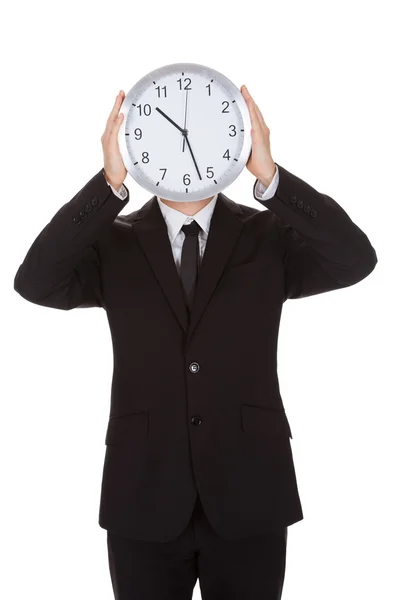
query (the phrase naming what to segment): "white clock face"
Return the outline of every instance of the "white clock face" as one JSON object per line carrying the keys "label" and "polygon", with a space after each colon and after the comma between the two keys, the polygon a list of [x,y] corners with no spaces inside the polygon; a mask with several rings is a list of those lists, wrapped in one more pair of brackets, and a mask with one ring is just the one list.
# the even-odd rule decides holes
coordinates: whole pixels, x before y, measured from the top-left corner
{"label": "white clock face", "polygon": [[125,166],[130,174],[141,186],[160,197],[180,202],[193,201],[210,197],[227,187],[239,174],[245,166],[251,150],[251,121],[246,103],[239,89],[227,78],[213,69],[192,63],[178,63],[159,68],[142,78],[127,94],[121,108],[125,116],[119,131],[119,145]]}

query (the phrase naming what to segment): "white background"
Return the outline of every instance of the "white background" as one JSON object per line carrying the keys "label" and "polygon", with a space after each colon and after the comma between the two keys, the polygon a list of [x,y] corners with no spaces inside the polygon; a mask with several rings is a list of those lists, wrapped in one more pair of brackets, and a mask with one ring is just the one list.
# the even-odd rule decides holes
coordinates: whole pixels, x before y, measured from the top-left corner
{"label": "white background", "polygon": [[[369,237],[379,261],[371,275],[351,288],[284,303],[278,356],[281,391],[293,433],[292,447],[305,519],[289,528],[284,600],[399,599],[399,493],[398,278],[399,158],[398,27],[394,2],[201,2],[139,2],[80,2],[64,4],[39,1],[8,4],[1,16],[2,92],[1,96],[2,318],[0,551],[1,555],[0,596],[6,600],[29,598],[68,600],[113,599],[106,552],[106,533],[97,523],[112,370],[112,346],[105,313],[102,309],[63,311],[45,308],[27,302],[13,290],[13,278],[31,243],[63,203],[68,202],[102,166],[101,135],[118,90],[126,91],[147,72],[173,62],[197,62],[217,69],[239,86],[246,83],[270,129],[273,160],[338,202]],[[260,208],[252,196],[253,177],[246,168],[225,192],[232,200]],[[142,206],[151,196],[128,175],[126,182],[132,195],[126,213]],[[201,598],[197,583],[193,598]]]}

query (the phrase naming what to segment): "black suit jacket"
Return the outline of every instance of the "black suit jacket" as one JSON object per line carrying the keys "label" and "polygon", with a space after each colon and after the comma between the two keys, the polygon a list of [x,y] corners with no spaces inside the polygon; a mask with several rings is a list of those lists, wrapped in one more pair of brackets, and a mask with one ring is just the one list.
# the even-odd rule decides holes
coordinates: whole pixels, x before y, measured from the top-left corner
{"label": "black suit jacket", "polygon": [[118,216],[129,200],[122,201],[111,192],[102,169],[68,202],[64,204],[36,238],[15,275],[14,290],[35,304],[65,310],[81,307],[102,307],[106,312],[113,342],[114,362],[109,420],[105,435],[106,448],[100,501],[99,526],[119,534],[150,541],[167,541],[178,536],[190,518],[198,492],[209,520],[216,532],[228,540],[260,533],[276,526],[287,526],[303,519],[291,448],[291,431],[280,393],[277,372],[277,342],[282,306],[286,299],[300,298],[353,285],[369,275],[378,260],[367,237],[336,202],[279,165],[279,185],[273,198],[260,202],[267,211],[232,202],[224,193],[219,193],[202,262],[192,315],[188,318],[166,227],[155,196],[133,213]]}

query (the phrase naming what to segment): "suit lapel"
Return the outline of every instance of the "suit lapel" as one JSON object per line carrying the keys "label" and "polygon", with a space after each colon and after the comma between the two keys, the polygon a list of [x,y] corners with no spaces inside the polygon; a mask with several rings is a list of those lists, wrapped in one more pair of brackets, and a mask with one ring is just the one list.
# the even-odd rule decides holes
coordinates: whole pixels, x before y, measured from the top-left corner
{"label": "suit lapel", "polygon": [[156,196],[152,197],[136,214],[132,224],[132,228],[167,299],[179,323],[187,334],[186,343],[188,343],[200,319],[236,244],[243,227],[243,223],[239,216],[242,212],[240,206],[229,199],[224,194],[219,193],[210,224],[210,228],[203,258],[201,263],[193,306],[189,320],[179,277],[175,263],[168,234],[167,226],[159,207]]}
{"label": "suit lapel", "polygon": [[188,325],[188,314],[178,273],[174,259],[170,242],[166,223],[159,208],[156,196],[153,196],[138,212],[132,225],[133,229],[154,273],[180,325],[186,332]]}
{"label": "suit lapel", "polygon": [[219,193],[210,224],[210,228],[199,272],[195,295],[188,328],[187,339],[188,343],[199,321],[231,255],[243,228],[243,221],[238,217],[242,212],[240,206],[229,199],[224,194]]}

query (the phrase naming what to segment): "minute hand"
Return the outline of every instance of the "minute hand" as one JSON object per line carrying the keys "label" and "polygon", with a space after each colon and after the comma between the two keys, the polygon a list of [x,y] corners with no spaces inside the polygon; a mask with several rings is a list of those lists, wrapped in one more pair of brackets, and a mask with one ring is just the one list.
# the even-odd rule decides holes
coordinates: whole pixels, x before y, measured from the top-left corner
{"label": "minute hand", "polygon": [[187,144],[193,160],[195,166],[200,180],[202,180],[202,178],[196,162],[191,146],[189,142],[188,135],[189,134],[185,133],[184,136],[186,139]]}
{"label": "minute hand", "polygon": [[202,178],[195,159],[194,156],[193,152],[190,145],[188,137],[188,130],[182,128],[175,122],[163,112],[160,108],[156,107],[156,110],[161,114],[177,128],[182,134],[185,137],[195,166],[200,180],[202,180]]}

